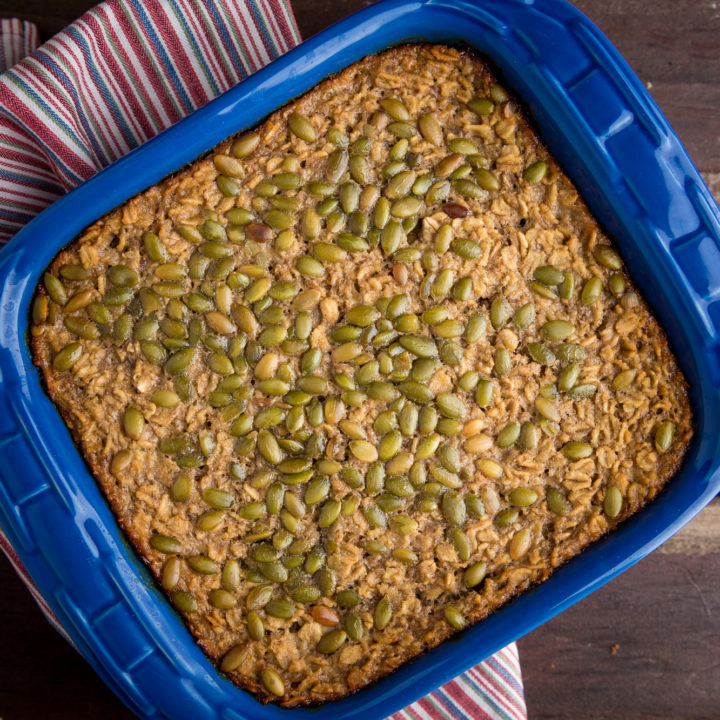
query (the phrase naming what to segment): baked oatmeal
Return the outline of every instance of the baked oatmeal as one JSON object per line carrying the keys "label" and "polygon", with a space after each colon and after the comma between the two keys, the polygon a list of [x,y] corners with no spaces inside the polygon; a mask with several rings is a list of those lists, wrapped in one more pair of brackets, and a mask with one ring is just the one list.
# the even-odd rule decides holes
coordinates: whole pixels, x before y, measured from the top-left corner
{"label": "baked oatmeal", "polygon": [[128,536],[206,653],[239,686],[288,707],[333,700],[357,690],[479,620],[548,575],[652,499],[677,470],[693,432],[685,382],[660,328],[625,272],[621,258],[564,174],[530,129],[517,103],[473,54],[440,45],[409,45],[364,58],[277,112],[255,129],[221,143],[210,154],[104,216],[61,252],[45,274],[33,307],[32,350],[50,393]]}

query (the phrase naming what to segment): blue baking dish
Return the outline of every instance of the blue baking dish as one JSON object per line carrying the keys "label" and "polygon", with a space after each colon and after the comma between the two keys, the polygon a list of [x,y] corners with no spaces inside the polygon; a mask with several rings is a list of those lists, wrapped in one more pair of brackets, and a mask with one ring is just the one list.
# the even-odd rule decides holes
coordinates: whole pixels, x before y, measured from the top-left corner
{"label": "blue baking dish", "polygon": [[[568,607],[652,551],[697,514],[720,489],[720,360],[717,329],[720,322],[720,211],[673,131],[628,65],[594,25],[564,0],[384,0],[322,32],[102,172],[54,204],[23,229],[0,254],[0,524],[46,600],[86,659],[132,711],[145,718],[256,720],[272,718],[381,718],[408,704]],[[540,133],[602,223],[618,243],[633,277],[663,324],[691,388],[698,430],[680,473],[654,502],[615,532],[560,569],[549,580],[474,627],[351,697],[313,709],[286,710],[263,705],[225,679],[204,656],[124,537],[52,403],[45,394],[27,348],[29,302],[40,276],[58,250],[98,217],[239,130],[254,125],[268,113],[359,58],[397,43],[422,40],[467,45],[489,60],[507,86],[524,100]]]}

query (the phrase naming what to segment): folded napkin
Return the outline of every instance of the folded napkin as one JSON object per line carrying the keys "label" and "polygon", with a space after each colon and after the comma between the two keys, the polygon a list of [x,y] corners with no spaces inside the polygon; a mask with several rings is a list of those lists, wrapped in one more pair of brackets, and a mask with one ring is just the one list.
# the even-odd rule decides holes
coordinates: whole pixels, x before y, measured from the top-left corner
{"label": "folded napkin", "polygon": [[[0,20],[0,91],[0,241],[8,239],[44,207],[97,172],[299,43],[300,39],[289,0],[110,0],[97,6],[39,48],[36,26],[17,20]],[[526,712],[517,649],[514,643],[431,694],[392,716],[394,720],[451,720],[459,717],[480,720],[525,720]],[[67,638],[1,532],[0,545],[50,620]]]}

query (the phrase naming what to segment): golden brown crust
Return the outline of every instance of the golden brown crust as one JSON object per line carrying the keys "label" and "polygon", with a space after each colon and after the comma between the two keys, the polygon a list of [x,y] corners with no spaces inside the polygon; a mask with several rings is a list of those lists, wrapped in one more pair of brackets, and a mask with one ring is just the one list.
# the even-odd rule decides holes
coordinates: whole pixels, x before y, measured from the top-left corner
{"label": "golden brown crust", "polygon": [[[279,169],[278,157],[297,156],[304,182],[324,175],[331,144],[307,144],[287,133],[285,122],[294,109],[310,118],[320,134],[337,124],[355,141],[369,122],[378,130],[369,158],[381,166],[393,144],[377,102],[380,97],[401,97],[413,115],[437,112],[446,135],[473,138],[502,182],[501,190],[470,199],[450,194],[470,209],[466,218],[453,219],[440,207],[426,209],[410,244],[421,249],[432,248],[440,226],[451,225],[455,237],[470,237],[483,248],[478,260],[464,260],[449,251],[427,262],[473,280],[469,300],[443,302],[462,323],[502,292],[514,309],[533,301],[538,319],[525,331],[509,326],[465,347],[459,366],[442,368],[427,382],[435,393],[455,390],[460,375],[474,369],[494,378],[496,397],[485,411],[474,406],[472,393],[460,393],[468,408],[461,434],[443,439],[458,450],[466,474],[462,492],[475,493],[485,501],[486,515],[468,518],[464,526],[472,554],[461,562],[448,539],[441,511],[413,513],[419,529],[408,535],[370,527],[359,510],[320,532],[309,520],[316,512],[310,507],[298,531],[324,547],[340,588],[355,587],[363,599],[356,610],[365,624],[365,638],[325,657],[314,648],[326,628],[313,621],[309,605],[297,604],[293,620],[264,617],[269,634],[262,643],[249,639],[244,617],[249,582],[234,591],[239,605],[224,612],[209,605],[208,592],[219,587],[220,575],[200,576],[184,568],[177,587],[196,596],[200,610],[182,615],[202,649],[217,663],[232,647],[244,648],[242,660],[229,676],[264,701],[276,701],[259,680],[262,667],[276,668],[286,680],[282,706],[293,707],[340,698],[376,680],[443,641],[454,632],[442,615],[447,604],[460,609],[469,624],[477,622],[570,559],[650,501],[677,471],[693,433],[686,383],[660,328],[630,284],[620,298],[605,291],[592,306],[564,302],[532,293],[532,271],[542,264],[571,270],[580,285],[593,276],[607,282],[610,273],[593,260],[593,247],[608,242],[577,193],[511,101],[499,103],[491,116],[478,118],[463,105],[474,95],[487,95],[493,80],[487,68],[469,53],[434,45],[403,46],[360,61],[272,115],[257,130],[263,142],[243,164],[242,188],[235,199],[218,192],[212,158],[201,159],[103,217],[56,257],[48,271],[56,275],[67,262],[91,269],[93,297],[102,298],[106,268],[122,263],[137,270],[141,285],[153,283],[155,267],[143,253],[141,235],[148,228],[159,234],[176,262],[185,263],[197,247],[176,233],[179,223],[197,227],[207,216],[222,219],[231,206],[268,208],[253,189]],[[64,327],[58,307],[54,316],[32,328],[31,351],[54,401],[128,537],[159,581],[167,558],[149,545],[153,532],[183,539],[183,557],[201,553],[221,564],[234,557],[253,568],[243,536],[254,527],[236,508],[263,498],[264,490],[228,476],[227,462],[239,462],[250,476],[263,461],[237,457],[226,424],[202,396],[217,384],[219,376],[197,361],[187,372],[199,390],[195,398],[172,410],[157,408],[148,398],[153,389],[172,388],[172,380],[145,358],[134,339],[117,346],[106,339],[84,341],[83,355],[68,374],[53,369],[55,353],[77,338]],[[419,314],[436,301],[421,299],[416,290],[429,270],[419,261],[407,263],[406,278],[376,249],[325,267],[319,280],[298,275],[293,259],[308,252],[299,221],[291,245],[280,251],[263,245],[269,275],[319,290],[310,344],[324,351],[318,375],[355,368],[330,360],[328,334],[349,307],[406,291],[412,295],[409,311]],[[535,402],[541,387],[556,382],[559,365],[542,366],[527,357],[526,343],[544,341],[539,329],[545,319],[571,318],[586,355],[580,381],[598,384],[593,397],[576,402],[562,395],[554,401],[562,420],[548,423],[534,450],[497,449],[490,440],[511,420],[539,423]],[[157,441],[181,431],[212,434],[217,444],[204,467],[189,470],[194,488],[188,503],[172,503],[166,490],[181,472],[172,459],[156,450]],[[200,491],[216,486],[232,492],[236,502],[217,531],[199,531],[194,523],[207,508]],[[492,516],[508,506],[507,493],[520,486],[534,488],[540,498],[505,528],[496,528]],[[323,422],[319,429],[328,439],[326,456],[358,468],[336,423]],[[419,562],[409,567],[388,555],[374,556],[361,551],[367,537],[414,551]],[[362,407],[343,409],[377,443],[374,421],[385,405],[367,400]],[[435,166],[448,153],[415,135],[409,142],[423,169]],[[122,434],[120,416],[128,404],[140,409],[146,419],[142,436],[133,440]],[[464,569],[480,559],[488,563],[488,576],[476,592],[461,585]],[[372,610],[382,594],[392,598],[394,619],[384,630],[373,629]],[[658,453],[652,441],[656,426],[666,418],[675,424],[675,439],[668,452]],[[573,506],[566,515],[554,515],[543,502],[547,488],[561,489]],[[354,497],[363,509],[376,500],[332,476],[332,493],[339,499]],[[616,486],[624,498],[621,514],[611,521],[602,511],[605,488]],[[498,346],[510,350],[515,367],[508,377],[493,376],[493,355]],[[562,456],[563,444],[584,439],[594,447],[593,456],[572,462]],[[537,187],[522,183],[523,169],[540,158],[548,163],[547,176]],[[507,549],[513,535],[528,529],[533,540],[524,556],[513,560]],[[616,373],[634,367],[639,375],[627,391],[610,388]],[[237,266],[257,261],[258,249],[248,243],[234,247]],[[487,479],[477,463],[492,458],[503,466],[503,477]],[[110,472],[114,455],[129,448],[131,463],[120,472]],[[250,394],[244,409],[251,414],[265,406],[265,399]],[[318,203],[301,188],[292,192],[302,207]],[[339,231],[324,228],[320,241],[335,241]],[[296,373],[297,356],[282,357]],[[332,597],[315,603],[339,609]],[[225,156],[232,139],[214,149]],[[406,446],[413,453],[418,441],[411,437]],[[470,439],[482,450],[466,450]]]}

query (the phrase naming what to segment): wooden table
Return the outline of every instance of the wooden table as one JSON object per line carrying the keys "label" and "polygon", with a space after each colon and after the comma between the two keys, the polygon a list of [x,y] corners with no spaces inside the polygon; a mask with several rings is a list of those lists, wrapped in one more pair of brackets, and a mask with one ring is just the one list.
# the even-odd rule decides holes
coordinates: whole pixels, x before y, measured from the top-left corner
{"label": "wooden table", "polygon": [[[524,638],[519,642],[530,718],[581,720],[645,720],[665,718],[720,718],[720,503],[715,502],[661,549],[622,576]],[[720,191],[720,2],[710,0],[577,0],[576,4],[610,37],[651,91],[680,136],[717,197]],[[49,627],[5,559],[0,558],[0,716],[1,720],[124,719],[132,716],[77,654]],[[93,5],[92,0],[0,0],[0,16],[26,18],[38,24],[45,39]],[[372,0],[293,0],[302,37],[309,36],[352,11],[371,4]]]}

